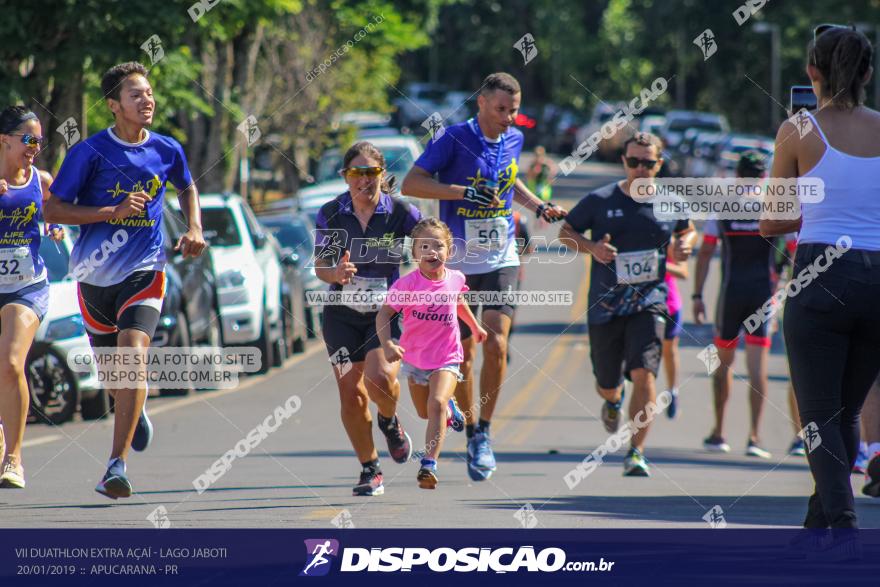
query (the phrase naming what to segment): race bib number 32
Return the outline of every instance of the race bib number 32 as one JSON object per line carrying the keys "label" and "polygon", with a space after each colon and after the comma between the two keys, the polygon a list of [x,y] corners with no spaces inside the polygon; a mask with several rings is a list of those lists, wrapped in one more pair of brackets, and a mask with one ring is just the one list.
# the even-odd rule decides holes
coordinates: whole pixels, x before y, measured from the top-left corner
{"label": "race bib number 32", "polygon": [[629,284],[646,282],[658,280],[659,270],[659,255],[656,249],[639,251],[624,253],[619,253],[615,261],[615,266],[618,284]]}
{"label": "race bib number 32", "polygon": [[12,284],[32,279],[34,276],[34,271],[33,262],[30,256],[30,249],[27,247],[14,247],[10,248],[0,248],[0,283],[5,284]]}

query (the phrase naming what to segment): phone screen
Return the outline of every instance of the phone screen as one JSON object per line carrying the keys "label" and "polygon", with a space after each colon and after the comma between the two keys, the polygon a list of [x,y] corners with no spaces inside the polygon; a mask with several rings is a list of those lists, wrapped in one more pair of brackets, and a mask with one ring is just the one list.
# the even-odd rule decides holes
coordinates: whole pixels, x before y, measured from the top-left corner
{"label": "phone screen", "polygon": [[811,86],[792,86],[790,92],[790,111],[792,114],[802,109],[811,110],[815,110],[817,106],[817,99]]}

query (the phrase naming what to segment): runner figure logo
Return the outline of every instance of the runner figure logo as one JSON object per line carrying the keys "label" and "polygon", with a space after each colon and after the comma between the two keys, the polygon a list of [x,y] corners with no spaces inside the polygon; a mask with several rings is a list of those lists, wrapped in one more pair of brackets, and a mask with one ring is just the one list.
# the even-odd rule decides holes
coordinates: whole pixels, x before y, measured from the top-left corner
{"label": "runner figure logo", "polygon": [[427,129],[432,141],[438,141],[445,133],[445,128],[442,123],[443,119],[439,112],[434,112],[420,125]]}
{"label": "runner figure logo", "polygon": [[788,121],[795,125],[798,131],[800,138],[802,139],[813,130],[813,125],[805,109],[801,109],[790,117]]}
{"label": "runner figure logo", "polygon": [[162,46],[162,42],[159,36],[154,34],[150,37],[140,46],[143,51],[147,53],[150,58],[152,66],[164,58],[164,50]]}
{"label": "runner figure logo", "polygon": [[517,41],[513,46],[514,48],[519,50],[524,59],[524,65],[526,65],[538,55],[538,50],[536,46],[534,38],[530,33],[527,33]]}
{"label": "runner figure logo", "polygon": [[352,369],[352,363],[349,351],[346,347],[342,347],[333,354],[330,358],[331,365],[338,371],[340,377],[344,376]]}
{"label": "runner figure logo", "polygon": [[708,511],[707,511],[703,518],[713,529],[723,529],[727,526],[724,516],[724,512],[720,505],[716,505]]}
{"label": "runner figure logo", "polygon": [[69,147],[78,142],[81,137],[76,120],[72,117],[68,117],[55,131],[62,135],[68,147]]}
{"label": "runner figure logo", "polygon": [[337,540],[333,539],[307,539],[304,541],[307,554],[307,559],[306,564],[299,576],[323,576],[329,573],[331,566],[332,559],[337,557],[339,553],[339,544]]}
{"label": "runner figure logo", "polygon": [[718,349],[714,344],[710,344],[697,354],[698,358],[703,362],[707,369],[707,375],[711,375],[720,365],[720,360],[718,356]]}
{"label": "runner figure logo", "polygon": [[818,425],[814,422],[809,422],[797,435],[801,437],[805,444],[809,453],[811,453],[823,443],[819,432]]}
{"label": "runner figure logo", "polygon": [[249,147],[254,145],[261,137],[261,130],[258,125],[256,117],[253,115],[248,115],[246,119],[241,122],[237,127],[237,130],[245,136]]}
{"label": "runner figure logo", "polygon": [[708,60],[713,55],[714,55],[718,48],[714,34],[711,29],[706,29],[694,39],[693,43],[699,47],[704,57],[704,61]]}

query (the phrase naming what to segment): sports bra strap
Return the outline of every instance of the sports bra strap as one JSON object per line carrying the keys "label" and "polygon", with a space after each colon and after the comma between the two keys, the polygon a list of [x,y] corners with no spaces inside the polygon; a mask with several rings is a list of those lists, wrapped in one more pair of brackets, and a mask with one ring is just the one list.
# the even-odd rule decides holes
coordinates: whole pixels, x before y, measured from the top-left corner
{"label": "sports bra strap", "polygon": [[817,131],[820,137],[826,146],[830,147],[830,143],[822,130],[817,120],[810,110],[805,110],[806,114],[809,118]]}

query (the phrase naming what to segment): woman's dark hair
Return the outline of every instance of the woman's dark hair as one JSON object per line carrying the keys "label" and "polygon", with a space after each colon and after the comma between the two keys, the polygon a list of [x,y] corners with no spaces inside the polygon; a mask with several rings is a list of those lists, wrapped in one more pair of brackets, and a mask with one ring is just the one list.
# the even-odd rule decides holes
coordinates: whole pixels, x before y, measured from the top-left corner
{"label": "woman's dark hair", "polygon": [[864,34],[851,28],[835,27],[821,33],[808,45],[808,56],[809,64],[815,66],[822,75],[822,93],[831,100],[832,104],[851,108],[863,103],[865,99],[865,76],[872,63],[873,48],[870,42]]}
{"label": "woman's dark hair", "polygon": [[[386,163],[384,156],[380,150],[371,143],[367,141],[359,141],[352,145],[345,154],[343,160],[343,168],[348,168],[351,162],[356,156],[360,155],[377,161],[381,167],[386,168]],[[387,194],[391,194],[396,188],[396,178],[392,175],[388,173],[387,170],[381,184],[380,190]]]}
{"label": "woman's dark hair", "polygon": [[0,134],[7,134],[11,133],[28,120],[33,119],[37,119],[37,116],[28,108],[22,105],[8,106],[0,112]]}
{"label": "woman's dark hair", "polygon": [[120,98],[122,82],[128,77],[132,75],[137,74],[147,77],[148,73],[147,69],[139,62],[128,62],[112,66],[103,76],[101,82],[101,88],[105,99],[113,99],[118,101]]}

